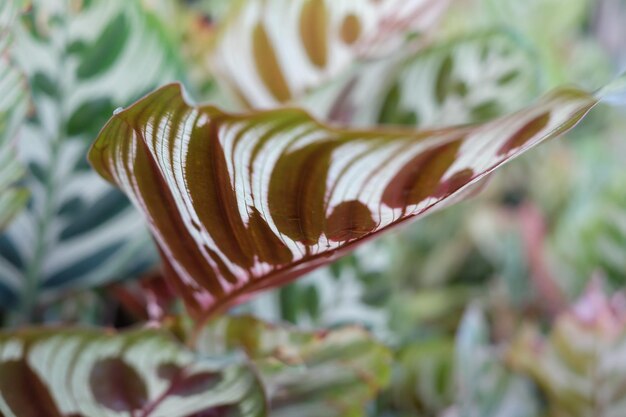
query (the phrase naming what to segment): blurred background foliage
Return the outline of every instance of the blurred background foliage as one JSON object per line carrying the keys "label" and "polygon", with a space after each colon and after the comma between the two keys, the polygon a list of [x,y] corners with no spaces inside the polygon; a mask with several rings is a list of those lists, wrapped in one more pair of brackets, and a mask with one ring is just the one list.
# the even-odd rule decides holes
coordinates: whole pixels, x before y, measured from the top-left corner
{"label": "blurred background foliage", "polygon": [[[377,398],[366,405],[367,415],[385,417],[434,416],[444,417],[619,416],[626,414],[623,348],[626,300],[619,291],[626,283],[626,112],[619,108],[595,113],[564,140],[550,143],[504,169],[498,177],[486,182],[479,196],[368,244],[334,264],[281,289],[262,294],[233,312],[255,315],[269,322],[289,322],[307,331],[346,325],[362,325],[390,348],[390,375],[378,375]],[[155,253],[143,227],[125,199],[96,177],[83,160],[86,149],[110,114],[162,83],[180,79],[195,100],[215,103],[226,109],[242,110],[241,102],[214,79],[207,58],[217,27],[234,6],[230,0],[41,1],[33,1],[20,18],[0,9],[0,31],[13,22],[11,45],[0,45],[0,118],[2,126],[26,117],[22,130],[2,129],[9,136],[0,138],[0,159],[14,150],[5,145],[15,141],[22,165],[5,175],[2,163],[0,187],[10,186],[19,178],[30,192],[29,202],[0,237],[0,304],[5,325],[25,322],[101,324],[123,328],[145,318],[139,288],[174,312],[183,308],[160,288]],[[626,0],[458,0],[452,2],[439,25],[424,33],[410,34],[419,47],[381,61],[376,58],[358,59],[336,78],[293,99],[292,103],[338,124],[363,125],[383,124],[424,127],[477,122],[516,110],[556,85],[574,83],[594,90],[607,82],[626,67]],[[314,401],[317,387],[302,387],[306,401]],[[304,337],[288,342],[300,349],[314,342]],[[323,346],[308,347],[306,359],[327,348],[319,341]],[[352,398],[360,404],[371,397],[356,390]],[[214,325],[235,327],[264,325],[238,322]],[[288,398],[282,416],[296,415]],[[303,376],[296,374],[274,383],[288,384]],[[27,78],[28,89],[14,89]],[[272,367],[269,378],[283,371]],[[602,277],[589,284],[591,275]]]}

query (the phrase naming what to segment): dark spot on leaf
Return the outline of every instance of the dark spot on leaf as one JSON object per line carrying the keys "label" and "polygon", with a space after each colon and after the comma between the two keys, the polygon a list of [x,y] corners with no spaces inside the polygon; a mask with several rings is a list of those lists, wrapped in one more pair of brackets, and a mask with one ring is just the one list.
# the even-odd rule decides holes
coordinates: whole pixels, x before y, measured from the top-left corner
{"label": "dark spot on leaf", "polygon": [[493,119],[499,115],[501,111],[500,105],[495,101],[487,101],[480,104],[473,108],[472,108],[471,112],[472,122],[478,123]]}
{"label": "dark spot on leaf", "polygon": [[20,269],[24,268],[24,263],[20,253],[16,250],[16,246],[9,239],[7,235],[3,234],[4,235],[0,235],[0,256],[17,268]]}
{"label": "dark spot on leaf", "polygon": [[62,206],[58,209],[57,215],[61,217],[67,217],[72,219],[76,216],[80,214],[80,213],[85,207],[82,199],[76,197],[64,202]]}
{"label": "dark spot on leaf", "polygon": [[447,95],[448,95],[449,91],[452,86],[452,74],[453,66],[454,62],[452,57],[449,54],[443,61],[436,80],[435,87],[435,97],[438,103],[440,104],[444,102]]}
{"label": "dark spot on leaf", "polygon": [[401,103],[401,90],[399,85],[395,84],[388,92],[384,100],[378,120],[380,124],[400,125],[413,126],[418,126],[419,122],[418,116],[414,111],[403,109]]}
{"label": "dark spot on leaf", "polygon": [[326,235],[331,241],[342,242],[363,237],[365,235],[372,232],[377,226],[376,222],[373,220],[371,212],[367,206],[359,201],[355,200],[344,202],[338,205],[333,211],[326,223]]}
{"label": "dark spot on leaf", "polygon": [[141,377],[134,368],[121,359],[117,358],[106,358],[95,363],[90,373],[89,380],[89,385],[96,401],[108,409],[118,412],[131,412],[142,409],[146,404],[148,400],[148,395],[147,388]]}
{"label": "dark spot on leaf", "polygon": [[110,117],[115,108],[109,98],[98,98],[83,103],[70,117],[67,124],[67,134],[71,136],[82,134],[89,135],[91,141],[91,137],[97,135],[98,132]]}
{"label": "dark spot on leaf", "polygon": [[13,414],[22,417],[61,417],[62,415],[57,406],[47,386],[40,378],[37,373],[32,370],[24,360],[12,360],[14,361],[0,362],[0,391],[4,400]]}
{"label": "dark spot on leaf", "polygon": [[159,365],[157,372],[158,376],[170,383],[169,394],[181,397],[186,397],[199,394],[204,392],[208,395],[210,390],[216,386],[221,380],[221,375],[218,373],[204,372],[188,375],[185,370],[178,365],[173,363]]}
{"label": "dark spot on leaf", "polygon": [[28,166],[30,173],[34,176],[37,181],[43,184],[47,182],[48,177],[47,179],[48,174],[47,172],[42,166],[35,162],[29,162]]}
{"label": "dark spot on leaf", "polygon": [[520,76],[520,72],[517,70],[513,70],[509,72],[500,77],[496,82],[500,85],[505,85],[511,82]]}
{"label": "dark spot on leaf", "polygon": [[452,142],[424,151],[417,155],[404,166],[392,180],[388,185],[383,195],[383,201],[388,207],[405,209],[409,205],[414,205],[419,203],[426,198],[435,194],[441,179],[449,167],[454,161],[459,148],[462,142],[462,137]]}
{"label": "dark spot on leaf", "polygon": [[[85,233],[105,224],[130,206],[127,197],[120,191],[116,189],[112,189],[106,193],[86,208],[83,204],[83,209],[80,213],[76,213],[70,225],[61,232],[60,237],[63,240],[69,239],[83,233]],[[72,205],[76,208],[78,203]]]}
{"label": "dark spot on leaf", "polygon": [[438,198],[445,198],[457,191],[469,182],[473,177],[473,171],[470,169],[465,169],[455,173],[448,179],[440,184],[435,193],[434,196]]}
{"label": "dark spot on leaf", "polygon": [[545,113],[534,118],[510,137],[498,151],[498,155],[507,155],[511,150],[516,149],[522,146],[532,139],[542,130],[548,125],[550,118],[550,113]]}
{"label": "dark spot on leaf", "polygon": [[77,70],[77,78],[82,79],[93,77],[104,72],[110,68],[121,53],[128,37],[130,30],[130,26],[125,15],[121,14],[108,24],[93,45],[85,49],[79,66]]}
{"label": "dark spot on leaf", "polygon": [[34,93],[42,93],[49,96],[54,98],[58,96],[59,91],[56,85],[46,74],[38,72],[32,78],[31,86]]}

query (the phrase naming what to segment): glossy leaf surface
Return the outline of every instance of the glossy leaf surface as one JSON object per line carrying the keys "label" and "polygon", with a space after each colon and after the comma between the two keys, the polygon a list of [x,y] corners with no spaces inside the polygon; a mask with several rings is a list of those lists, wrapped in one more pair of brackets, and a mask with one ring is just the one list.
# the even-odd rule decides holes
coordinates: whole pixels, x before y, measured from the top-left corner
{"label": "glossy leaf surface", "polygon": [[28,311],[36,299],[48,299],[69,288],[86,287],[128,277],[156,261],[157,257],[145,228],[125,197],[91,171],[85,156],[90,142],[118,106],[126,105],[161,83],[176,78],[176,65],[172,49],[158,22],[137,0],[74,3],[61,0],[35,0],[16,26],[14,44],[15,59],[28,78],[32,91],[33,112],[22,129],[18,146],[19,158],[27,169],[24,185],[31,192],[29,206],[9,226],[0,239],[0,302],[4,308],[22,303]]}
{"label": "glossy leaf surface", "polygon": [[409,32],[424,32],[431,28],[448,6],[449,0],[394,0],[381,2],[366,0],[351,1],[321,0],[258,0],[244,1],[238,0],[233,3],[231,12],[219,29],[214,47],[209,56],[215,74],[225,87],[229,88],[242,102],[250,107],[271,107],[288,101],[332,78],[346,69],[359,57],[372,56],[401,44]]}
{"label": "glossy leaf surface", "polygon": [[112,118],[101,133],[90,153],[90,161],[99,173],[122,188],[145,214],[162,253],[168,275],[192,312],[199,316],[209,315],[247,297],[254,292],[284,284],[319,266],[329,262],[377,233],[410,219],[416,219],[461,197],[463,191],[502,164],[542,141],[560,135],[576,124],[597,101],[594,96],[572,88],[556,90],[531,107],[509,116],[481,125],[430,131],[352,131],[327,128],[300,110],[280,110],[241,115],[226,114],[213,107],[192,107],[184,101],[178,84],[162,88]]}
{"label": "glossy leaf surface", "polygon": [[118,334],[102,331],[74,329],[40,330],[33,329],[10,333],[0,334],[0,415],[11,417],[111,416],[180,417],[195,415],[245,417],[266,416],[263,390],[253,371],[235,357],[214,359],[198,355],[183,347],[165,332],[154,330],[139,330]]}
{"label": "glossy leaf surface", "polygon": [[365,415],[365,406],[389,382],[391,355],[390,351],[365,331],[356,327],[347,327],[321,332],[307,332],[292,327],[269,324],[247,316],[221,318],[203,328],[194,347],[197,351],[210,355],[223,354],[235,349],[243,350],[253,362],[258,370],[267,393],[271,417],[318,417],[359,417]]}

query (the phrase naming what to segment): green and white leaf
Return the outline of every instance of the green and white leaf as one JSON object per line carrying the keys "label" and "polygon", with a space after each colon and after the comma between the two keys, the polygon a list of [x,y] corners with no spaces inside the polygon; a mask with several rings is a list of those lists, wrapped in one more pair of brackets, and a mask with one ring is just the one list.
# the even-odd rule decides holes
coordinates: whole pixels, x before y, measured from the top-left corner
{"label": "green and white leaf", "polygon": [[482,312],[477,306],[471,306],[466,312],[461,322],[457,335],[455,353],[456,359],[455,368],[456,392],[455,407],[449,412],[448,416],[465,417],[534,417],[538,415],[539,406],[533,392],[530,382],[506,369],[503,363],[503,356],[496,346],[489,345],[489,330],[487,321]]}
{"label": "green and white leaf", "polygon": [[0,3],[0,230],[4,228],[8,223],[23,207],[27,198],[27,192],[13,185],[24,175],[23,167],[16,161],[14,148],[19,129],[26,115],[28,101],[26,80],[12,61],[11,50],[11,45],[15,23],[18,15],[18,1],[10,0]]}
{"label": "green and white leaf", "polygon": [[390,59],[369,61],[346,73],[340,79],[304,98],[302,102],[305,108],[318,117],[352,125],[371,126],[378,124],[405,125],[427,128],[482,122],[518,110],[536,97],[539,91],[539,75],[536,57],[531,49],[521,38],[505,30],[492,30],[445,42],[421,51],[397,54]]}
{"label": "green and white leaf", "polygon": [[0,335],[0,415],[8,417],[43,416],[55,417],[68,416],[111,417],[117,416],[178,417],[197,415],[244,417],[262,417],[266,415],[263,389],[255,374],[241,356],[211,357],[196,354],[183,346],[167,333],[159,330],[137,330],[118,334],[106,331],[77,329],[52,329],[46,330],[30,329]]}
{"label": "green and white leaf", "polygon": [[269,324],[248,316],[221,318],[204,327],[196,338],[195,349],[202,354],[221,355],[236,349],[244,350],[257,367],[266,390],[272,417],[359,417],[364,415],[365,407],[389,382],[391,369],[391,352],[361,328],[347,327],[321,332],[307,332],[294,328]]}
{"label": "green and white leaf", "polygon": [[384,55],[404,44],[410,33],[424,33],[433,28],[449,4],[450,0],[388,0],[383,2],[364,0],[343,1],[327,0],[237,0],[231,2],[230,9],[219,26],[217,37],[208,57],[217,80],[243,104],[251,108],[271,108],[300,97],[312,88],[316,88],[332,79],[352,65],[354,61],[366,57]]}
{"label": "green and white leaf", "polygon": [[623,307],[624,292],[616,293],[609,297],[604,292],[601,281],[593,280],[583,296],[567,310],[558,315],[546,335],[536,324],[529,324],[520,331],[508,354],[510,363],[520,372],[526,373],[535,381],[545,396],[548,417],[618,417],[626,413],[626,403],[624,396],[626,385],[626,312]]}
{"label": "green and white leaf", "polygon": [[177,78],[178,66],[174,50],[156,18],[144,9],[138,0],[76,3],[62,0],[36,0],[16,33],[16,58],[28,76],[32,87],[35,112],[24,129],[19,145],[20,158],[29,166],[26,184],[32,196],[28,209],[19,216],[0,239],[0,299],[3,306],[13,305],[20,294],[26,310],[31,308],[37,293],[43,296],[53,296],[63,289],[92,286],[132,275],[155,261],[154,251],[144,227],[124,196],[100,179],[90,168],[85,157],[89,144],[115,109],[128,104],[159,84]]}

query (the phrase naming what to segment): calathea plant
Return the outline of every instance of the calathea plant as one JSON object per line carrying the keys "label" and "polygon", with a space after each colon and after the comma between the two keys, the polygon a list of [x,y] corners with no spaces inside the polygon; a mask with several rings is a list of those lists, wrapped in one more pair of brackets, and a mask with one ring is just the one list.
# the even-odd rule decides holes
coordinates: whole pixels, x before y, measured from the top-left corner
{"label": "calathea plant", "polygon": [[[435,32],[450,2],[437,0],[386,1],[276,0],[235,1],[219,9],[215,24],[203,15],[203,43],[187,55],[177,47],[173,22],[190,22],[196,10],[164,1],[28,1],[11,0],[0,4],[0,161],[11,161],[0,166],[0,298],[9,329],[0,333],[0,416],[364,416],[381,390],[399,380],[415,381],[412,375],[391,372],[395,351],[361,327],[351,325],[322,330],[305,330],[230,313],[234,307],[264,291],[287,284],[342,257],[368,241],[474,195],[494,171],[539,144],[567,133],[604,99],[620,91],[620,81],[594,93],[573,86],[559,87],[533,101],[540,86],[532,48],[506,29],[494,28],[440,40]],[[457,362],[466,364],[450,373],[461,388],[456,396],[444,391],[448,415],[498,415],[517,395],[530,396],[530,380],[508,374],[503,364],[492,360],[486,321],[477,306],[464,315],[456,343],[442,342],[439,360],[454,350]],[[128,330],[89,326],[50,326],[49,307],[72,291],[93,287],[105,294],[105,284],[137,278],[156,268],[158,278],[140,283],[138,292],[118,291],[119,299],[147,321]],[[494,399],[499,383],[468,386],[487,369],[495,371],[506,395]],[[207,72],[201,88],[186,79],[186,65]],[[405,362],[419,371],[425,362],[410,357],[417,349],[399,349]],[[200,95],[211,84],[210,104],[196,105],[188,96]],[[419,403],[420,409],[436,412],[445,400]],[[522,360],[515,364],[536,377],[539,373]],[[472,351],[478,356],[474,367],[467,363]],[[532,413],[539,407],[530,402],[523,412]]]}

